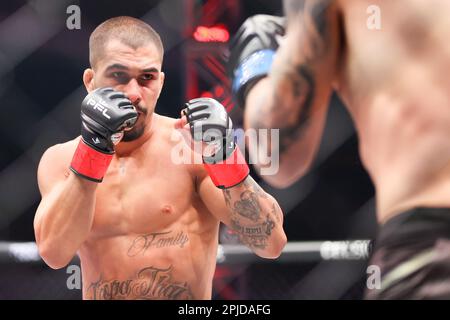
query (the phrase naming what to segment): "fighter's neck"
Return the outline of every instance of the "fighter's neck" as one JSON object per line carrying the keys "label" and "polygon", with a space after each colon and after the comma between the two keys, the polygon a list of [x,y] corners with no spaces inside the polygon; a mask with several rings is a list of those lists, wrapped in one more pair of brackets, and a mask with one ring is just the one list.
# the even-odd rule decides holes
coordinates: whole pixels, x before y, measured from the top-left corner
{"label": "fighter's neck", "polygon": [[147,125],[145,130],[141,137],[133,141],[127,142],[121,142],[115,146],[115,157],[126,157],[131,155],[135,151],[141,147],[144,143],[151,139],[158,125],[159,116],[154,113],[149,124]]}

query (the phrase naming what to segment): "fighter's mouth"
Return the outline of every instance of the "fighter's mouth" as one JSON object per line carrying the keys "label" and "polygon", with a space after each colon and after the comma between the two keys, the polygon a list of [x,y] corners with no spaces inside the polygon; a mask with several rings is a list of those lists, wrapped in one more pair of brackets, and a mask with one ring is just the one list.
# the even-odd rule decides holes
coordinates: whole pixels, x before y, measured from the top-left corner
{"label": "fighter's mouth", "polygon": [[136,108],[135,109],[138,114],[138,116],[144,116],[148,113],[143,110],[139,108],[134,107]]}

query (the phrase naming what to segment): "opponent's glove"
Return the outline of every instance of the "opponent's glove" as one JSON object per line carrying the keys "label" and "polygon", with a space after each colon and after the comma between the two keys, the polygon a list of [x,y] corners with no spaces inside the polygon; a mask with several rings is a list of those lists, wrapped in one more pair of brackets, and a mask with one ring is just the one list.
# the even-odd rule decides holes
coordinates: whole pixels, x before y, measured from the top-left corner
{"label": "opponent's glove", "polygon": [[203,159],[204,165],[210,176],[214,184],[219,188],[223,189],[232,187],[240,183],[245,180],[249,173],[249,169],[244,157],[241,153],[234,140],[234,134],[231,120],[222,104],[215,100],[210,98],[199,98],[188,101],[183,112],[186,115],[191,131],[192,136],[195,141],[202,141],[206,143],[210,150],[214,150],[213,154],[203,155]]}
{"label": "opponent's glove", "polygon": [[256,15],[247,19],[230,42],[230,56],[227,68],[227,72],[232,82],[232,92],[235,100],[240,107],[245,107],[245,99],[250,89],[259,80],[267,75],[271,67],[275,53],[279,46],[280,39],[284,36],[286,19],[282,17],[267,15]]}
{"label": "opponent's glove", "polygon": [[75,174],[92,181],[101,182],[113,156],[114,152],[114,145],[120,142],[123,136],[123,130],[131,127],[135,124],[138,115],[133,105],[122,92],[116,91],[111,88],[99,88],[88,94],[81,104],[81,139],[73,157],[70,168]]}

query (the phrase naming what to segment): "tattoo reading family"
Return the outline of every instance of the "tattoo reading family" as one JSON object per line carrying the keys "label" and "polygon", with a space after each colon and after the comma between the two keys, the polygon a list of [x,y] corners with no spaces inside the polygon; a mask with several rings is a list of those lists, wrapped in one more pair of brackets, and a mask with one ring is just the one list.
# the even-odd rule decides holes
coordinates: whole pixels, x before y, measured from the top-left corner
{"label": "tattoo reading family", "polygon": [[132,244],[127,252],[128,256],[133,257],[139,254],[144,254],[148,249],[153,248],[161,248],[166,247],[177,246],[183,248],[185,244],[189,241],[189,237],[186,233],[182,231],[174,232],[170,230],[165,232],[157,232],[146,234],[140,235],[133,240]]}
{"label": "tattoo reading family", "polygon": [[239,305],[231,304],[224,304],[219,307],[221,308],[216,307],[198,306],[190,306],[187,304],[183,305],[185,306],[179,307],[178,312],[179,315],[202,315],[207,318],[214,314],[228,315],[232,316],[247,315],[270,315],[270,305],[263,305],[257,304],[258,305],[253,305],[237,304]]}

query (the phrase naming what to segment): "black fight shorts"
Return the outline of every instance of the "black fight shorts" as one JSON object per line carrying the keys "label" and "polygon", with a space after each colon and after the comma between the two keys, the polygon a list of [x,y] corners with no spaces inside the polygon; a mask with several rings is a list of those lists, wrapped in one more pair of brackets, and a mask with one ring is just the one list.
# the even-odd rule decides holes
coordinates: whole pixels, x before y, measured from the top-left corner
{"label": "black fight shorts", "polygon": [[374,245],[373,252],[369,265],[379,269],[380,280],[377,286],[366,289],[365,299],[450,299],[450,208],[416,208],[396,215],[380,227],[379,233]]}

